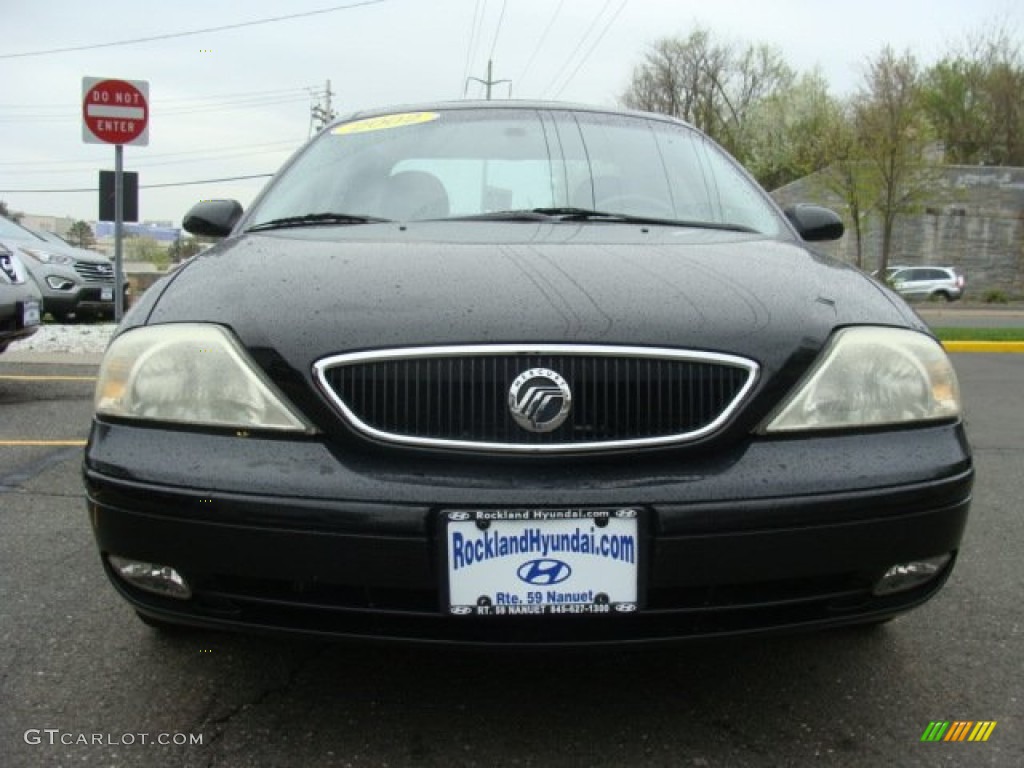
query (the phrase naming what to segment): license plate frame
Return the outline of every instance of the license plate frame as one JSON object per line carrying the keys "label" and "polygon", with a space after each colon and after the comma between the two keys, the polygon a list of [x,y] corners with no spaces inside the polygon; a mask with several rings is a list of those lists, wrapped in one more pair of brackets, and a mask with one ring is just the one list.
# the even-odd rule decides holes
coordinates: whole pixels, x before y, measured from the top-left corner
{"label": "license plate frame", "polygon": [[440,543],[441,609],[447,615],[490,617],[569,615],[631,615],[642,608],[643,573],[646,560],[643,510],[637,507],[615,507],[611,508],[505,509],[442,509],[438,528]]}
{"label": "license plate frame", "polygon": [[41,325],[41,307],[39,301],[28,300],[21,303],[20,321],[22,328],[27,328]]}

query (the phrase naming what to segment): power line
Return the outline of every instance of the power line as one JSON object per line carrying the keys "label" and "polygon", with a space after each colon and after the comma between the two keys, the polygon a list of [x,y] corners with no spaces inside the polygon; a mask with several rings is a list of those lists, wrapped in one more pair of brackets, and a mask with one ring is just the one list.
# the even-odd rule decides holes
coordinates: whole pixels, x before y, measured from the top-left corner
{"label": "power line", "polygon": [[[478,43],[478,32],[479,28],[482,23],[481,4],[481,0],[476,0],[473,19],[471,26],[471,33],[467,47],[467,52],[463,77],[464,88],[468,81],[469,73],[471,69],[473,59],[475,59],[476,51],[476,46]],[[466,94],[464,90],[463,96]]]}
{"label": "power line", "polygon": [[[144,158],[133,161],[133,166],[150,165],[149,160],[156,158],[176,158],[196,156],[200,159],[213,159],[229,156],[233,153],[240,154],[242,150],[249,150],[258,149],[262,151],[244,154],[259,154],[272,151],[280,151],[290,147],[296,147],[303,142],[290,139],[283,139],[278,141],[255,144],[220,147],[213,147],[204,149],[152,154],[147,152]],[[62,170],[78,171],[83,170],[94,170],[97,161],[90,160],[51,159],[32,161],[0,161],[0,167],[25,166],[59,165]],[[67,168],[72,165],[87,165],[83,169]],[[8,172],[21,174],[27,172],[13,169]],[[268,149],[276,146],[278,150]]]}
{"label": "power line", "polygon": [[[146,170],[170,165],[181,166],[186,164],[220,162],[225,163],[259,155],[282,155],[294,150],[302,142],[288,142],[287,146],[283,146],[275,149],[265,149],[258,151],[243,151],[213,155],[201,155],[193,157],[181,157],[174,159],[167,159],[150,162],[148,157],[133,161],[131,170]],[[11,169],[4,169],[7,174],[19,177],[26,176],[44,176],[84,174],[94,172],[98,163],[94,161],[74,161],[74,167],[50,168],[43,169],[33,168],[23,170]]]}
{"label": "power line", "polygon": [[[188,186],[233,181],[248,180],[273,177],[271,173],[231,177],[162,183],[157,184],[139,185],[139,189],[147,189]],[[0,189],[0,194],[60,193],[72,193],[99,192],[98,187],[91,187],[87,188],[45,189]]]}
{"label": "power line", "polygon": [[607,0],[601,9],[596,13],[591,22],[580,38],[576,46],[561,67],[559,71],[544,90],[542,96],[546,95],[554,86],[562,76],[585,43],[588,38],[600,19],[605,13],[611,4],[613,0]]}
{"label": "power line", "polygon": [[496,27],[489,55],[489,60],[493,60],[494,53],[502,26],[507,4],[507,0],[503,0],[499,18]]}
{"label": "power line", "polygon": [[362,0],[362,1],[311,11],[220,26],[119,41],[9,54],[0,54],[0,60],[31,57],[89,50],[163,40],[266,24],[346,10],[383,3],[388,0]]}
{"label": "power line", "polygon": [[570,74],[562,84],[562,85],[554,95],[556,98],[560,97],[562,92],[573,79],[590,56],[602,40],[624,8],[628,0],[622,0],[620,6],[610,18],[601,32]]}
{"label": "power line", "polygon": [[[220,100],[225,101],[232,101],[242,98],[288,94],[293,94],[297,92],[307,92],[316,86],[305,85],[269,90],[246,91],[199,97],[161,98],[161,104],[176,104],[183,101],[185,106],[192,102],[203,102]],[[0,103],[0,110],[11,109],[52,109],[63,110],[67,109],[67,102],[55,103],[23,104]]]}
{"label": "power line", "polygon": [[[295,93],[288,97],[259,98],[254,97],[248,100],[240,100],[232,102],[212,103],[185,108],[164,108],[158,104],[153,104],[151,110],[153,117],[169,117],[214,112],[223,112],[274,106],[308,101],[309,97],[308,93]],[[77,105],[65,106],[65,114],[0,114],[0,123],[61,123],[81,120],[81,108]]]}
{"label": "power line", "polygon": [[521,85],[526,75],[532,66],[541,48],[561,11],[564,4],[565,0],[560,0],[552,16],[530,55],[526,65],[522,71],[518,79],[520,85],[518,89],[521,93]]}

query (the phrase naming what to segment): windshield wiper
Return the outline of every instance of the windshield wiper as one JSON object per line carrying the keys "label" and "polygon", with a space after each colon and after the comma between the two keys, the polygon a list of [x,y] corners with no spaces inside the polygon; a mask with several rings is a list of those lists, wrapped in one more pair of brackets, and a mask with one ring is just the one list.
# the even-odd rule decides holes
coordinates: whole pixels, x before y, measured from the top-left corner
{"label": "windshield wiper", "polygon": [[617,223],[645,224],[714,229],[751,233],[757,233],[756,229],[743,225],[717,222],[682,220],[659,217],[635,215],[571,207],[549,207],[519,210],[500,211],[456,218],[467,220],[504,221],[601,221]]}
{"label": "windshield wiper", "polygon": [[377,217],[353,214],[326,212],[312,213],[275,219],[258,224],[248,228],[245,232],[252,232],[282,228],[313,226],[327,224],[347,225],[386,222],[391,220]]}

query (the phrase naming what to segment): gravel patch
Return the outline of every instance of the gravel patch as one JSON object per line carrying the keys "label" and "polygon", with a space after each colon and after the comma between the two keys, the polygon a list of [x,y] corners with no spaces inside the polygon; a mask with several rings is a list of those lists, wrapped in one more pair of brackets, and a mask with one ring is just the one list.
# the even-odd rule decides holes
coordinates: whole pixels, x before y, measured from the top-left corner
{"label": "gravel patch", "polygon": [[37,332],[27,339],[12,343],[8,352],[85,355],[103,354],[117,325],[113,323],[98,323],[96,324],[43,324]]}

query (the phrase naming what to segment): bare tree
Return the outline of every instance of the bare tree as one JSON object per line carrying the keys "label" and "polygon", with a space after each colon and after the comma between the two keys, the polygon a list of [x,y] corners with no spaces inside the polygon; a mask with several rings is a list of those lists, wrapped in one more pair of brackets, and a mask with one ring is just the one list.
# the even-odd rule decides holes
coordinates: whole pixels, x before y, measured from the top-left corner
{"label": "bare tree", "polygon": [[749,119],[759,104],[793,82],[794,75],[776,48],[768,46],[752,46],[740,51],[728,44],[715,41],[708,30],[697,28],[687,38],[664,38],[653,44],[641,63],[634,70],[630,84],[621,100],[628,107],[667,114],[688,121],[720,143],[742,161],[745,157]]}

